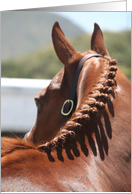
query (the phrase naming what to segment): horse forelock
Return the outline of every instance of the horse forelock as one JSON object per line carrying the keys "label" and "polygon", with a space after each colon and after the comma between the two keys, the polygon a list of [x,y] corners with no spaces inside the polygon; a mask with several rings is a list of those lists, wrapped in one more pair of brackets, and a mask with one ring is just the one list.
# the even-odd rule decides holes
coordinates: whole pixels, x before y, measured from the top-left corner
{"label": "horse forelock", "polygon": [[116,81],[115,79],[117,68],[116,66],[117,62],[116,60],[112,60],[106,59],[107,62],[105,64],[103,70],[100,74],[99,77],[98,82],[93,85],[90,91],[86,94],[84,99],[82,99],[82,101],[71,117],[62,128],[57,136],[52,140],[51,141],[44,144],[38,146],[37,149],[42,150],[46,152],[50,152],[53,148],[62,148],[65,143],[70,140],[74,138],[75,138],[78,133],[82,128],[92,117],[97,115],[98,113],[99,115],[102,110],[104,110],[107,102],[110,98],[110,93],[111,95],[114,91],[114,86],[116,85]]}

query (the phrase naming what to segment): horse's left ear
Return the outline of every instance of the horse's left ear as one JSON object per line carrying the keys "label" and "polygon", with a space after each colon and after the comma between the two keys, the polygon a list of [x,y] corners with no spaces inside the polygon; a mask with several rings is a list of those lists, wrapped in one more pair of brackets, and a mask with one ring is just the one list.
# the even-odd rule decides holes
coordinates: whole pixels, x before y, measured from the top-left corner
{"label": "horse's left ear", "polygon": [[107,57],[110,58],[109,54],[104,44],[103,35],[103,34],[98,24],[94,23],[94,29],[91,40],[91,50],[96,51],[97,53]]}
{"label": "horse's left ear", "polygon": [[63,32],[60,27],[58,22],[55,22],[52,29],[52,39],[55,51],[60,61],[66,66],[68,65],[73,56],[75,56],[77,52],[75,50],[68,40],[66,38]]}

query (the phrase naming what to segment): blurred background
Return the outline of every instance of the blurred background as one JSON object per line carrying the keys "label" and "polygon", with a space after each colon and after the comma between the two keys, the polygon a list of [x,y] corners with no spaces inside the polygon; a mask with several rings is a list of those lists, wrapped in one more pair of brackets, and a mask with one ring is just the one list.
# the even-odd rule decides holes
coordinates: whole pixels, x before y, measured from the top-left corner
{"label": "blurred background", "polygon": [[104,39],[106,47],[112,59],[117,59],[119,68],[121,69],[131,82],[131,12],[54,12],[32,11],[6,11],[1,13],[1,86],[1,125],[2,135],[9,134],[11,132],[23,135],[26,132],[34,125],[36,117],[36,108],[34,102],[34,97],[40,90],[46,86],[55,75],[63,66],[55,54],[52,43],[51,35],[52,27],[55,21],[58,21],[66,37],[77,51],[83,52],[90,49],[90,41],[94,26],[94,22],[98,23],[103,32]]}

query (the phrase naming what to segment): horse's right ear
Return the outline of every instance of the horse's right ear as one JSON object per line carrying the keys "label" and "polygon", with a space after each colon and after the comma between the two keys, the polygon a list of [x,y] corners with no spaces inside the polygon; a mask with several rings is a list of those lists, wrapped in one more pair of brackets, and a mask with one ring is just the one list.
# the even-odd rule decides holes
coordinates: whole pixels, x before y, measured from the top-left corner
{"label": "horse's right ear", "polygon": [[94,29],[91,40],[91,50],[95,51],[99,54],[103,55],[104,56],[108,56],[106,57],[110,58],[109,54],[105,46],[103,38],[103,34],[98,24],[94,23]]}
{"label": "horse's right ear", "polygon": [[69,64],[70,60],[72,57],[72,56],[76,54],[76,52],[72,45],[69,43],[60,27],[58,22],[55,22],[52,29],[52,39],[55,51],[60,61],[65,65]]}

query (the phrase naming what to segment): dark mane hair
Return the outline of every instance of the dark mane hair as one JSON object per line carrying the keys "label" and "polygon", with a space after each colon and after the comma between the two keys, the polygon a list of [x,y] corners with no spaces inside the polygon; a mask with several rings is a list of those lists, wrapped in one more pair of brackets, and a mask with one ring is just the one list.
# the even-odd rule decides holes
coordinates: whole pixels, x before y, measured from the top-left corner
{"label": "dark mane hair", "polygon": [[61,149],[66,142],[72,139],[77,135],[79,130],[81,130],[82,126],[93,116],[97,114],[106,107],[105,106],[105,105],[109,98],[109,94],[112,94],[114,91],[113,85],[114,87],[116,84],[115,78],[116,74],[117,68],[116,66],[117,62],[116,60],[108,60],[108,61],[105,65],[104,70],[101,74],[98,83],[96,84],[92,87],[92,91],[86,95],[85,99],[83,99],[81,104],[78,109],[74,112],[69,120],[60,131],[56,137],[52,140],[49,142],[45,142],[47,143],[38,146],[37,149],[42,150],[40,151],[44,150],[47,153],[51,151],[54,148],[59,148]]}

